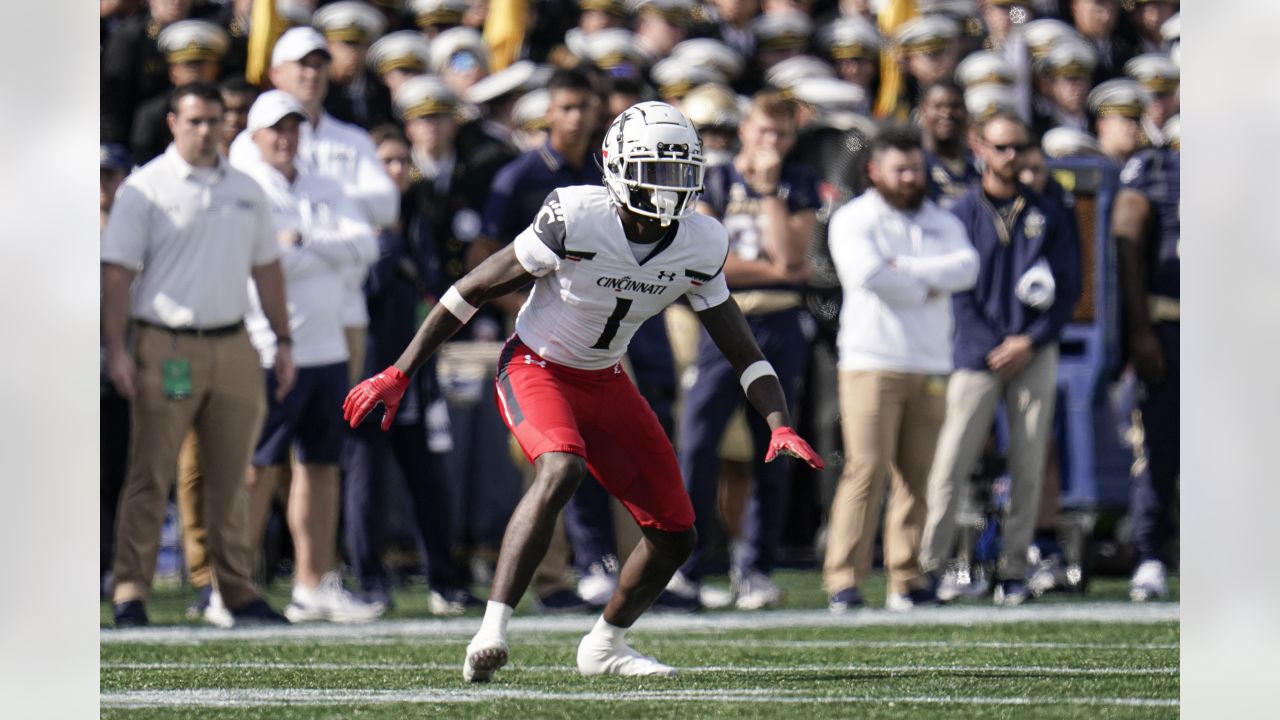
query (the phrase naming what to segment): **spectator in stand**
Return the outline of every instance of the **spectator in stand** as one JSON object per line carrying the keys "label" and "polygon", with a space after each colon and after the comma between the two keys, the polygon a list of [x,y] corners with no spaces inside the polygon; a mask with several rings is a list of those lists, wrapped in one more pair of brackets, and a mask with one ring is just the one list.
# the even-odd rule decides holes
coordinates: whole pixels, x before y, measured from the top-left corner
{"label": "spectator in stand", "polygon": [[1087,102],[1091,77],[1097,62],[1097,53],[1088,43],[1072,40],[1064,40],[1052,47],[1038,63],[1037,72],[1043,76],[1042,86],[1047,92],[1033,101],[1033,129],[1036,135],[1041,137],[1054,127],[1066,127],[1087,132],[1089,128],[1089,119],[1087,113]]}
{"label": "spectator in stand", "polygon": [[229,77],[221,83],[220,89],[224,105],[223,127],[219,144],[221,154],[227,155],[236,136],[247,127],[248,112],[259,91],[242,77]]}
{"label": "spectator in stand", "polygon": [[415,23],[428,40],[432,40],[442,32],[462,24],[463,18],[472,4],[472,0],[408,0],[405,4],[407,10],[413,15]]}
{"label": "spectator in stand", "polygon": [[[279,89],[262,93],[251,107],[246,131],[260,151],[260,159],[238,166],[263,187],[268,199],[286,281],[289,326],[295,336],[291,347],[298,363],[297,382],[292,389],[279,387],[273,369],[279,360],[279,348],[256,295],[246,323],[263,365],[269,402],[267,416],[255,450],[249,477],[251,527],[257,540],[262,537],[277,479],[287,475],[291,449],[296,455],[287,503],[287,519],[293,542],[295,565],[292,599],[284,612],[289,621],[363,622],[381,615],[383,606],[361,602],[344,590],[335,555],[340,494],[338,467],[344,426],[332,408],[340,404],[348,385],[348,354],[342,325],[345,279],[352,267],[366,267],[377,258],[377,243],[362,211],[335,180],[300,172],[296,161],[300,125],[308,119],[300,101]],[[210,449],[201,445],[202,457],[207,458]]]}
{"label": "spectator in stand", "polygon": [[635,39],[636,45],[656,59],[666,58],[675,46],[687,38],[694,7],[693,0],[640,0],[634,21]]}
{"label": "spectator in stand", "polygon": [[103,142],[126,143],[130,140],[134,114],[143,102],[163,93],[170,87],[164,56],[158,45],[158,36],[164,28],[190,16],[193,0],[149,0],[147,10],[130,16],[119,25],[108,38],[101,60],[101,133]]}
{"label": "spectator in stand", "polygon": [[389,90],[367,69],[367,57],[371,44],[381,36],[386,26],[384,15],[371,5],[355,0],[343,0],[323,6],[314,14],[313,25],[325,36],[331,59],[329,70],[329,85],[324,104],[326,112],[338,119],[367,129],[390,120],[391,114]]}
{"label": "spectator in stand", "polygon": [[887,608],[900,611],[937,600],[919,570],[918,557],[925,520],[929,470],[944,414],[947,378],[952,369],[950,294],[972,288],[978,276],[978,256],[958,219],[926,198],[926,164],[919,131],[905,125],[884,126],[872,141],[868,174],[874,187],[832,214],[829,237],[832,258],[844,292],[838,339],[840,403],[846,462],[832,505],[823,574],[832,612],[842,612],[863,605],[861,590],[871,573],[874,539],[887,479],[892,487],[884,521],[884,562],[888,578]]}
{"label": "spectator in stand", "polygon": [[923,147],[927,168],[927,192],[929,199],[948,210],[981,178],[968,144],[969,118],[962,90],[952,82],[944,80],[925,88],[918,113],[923,135]]}
{"label": "spectator in stand", "polygon": [[977,286],[953,296],[955,323],[955,370],[948,384],[946,413],[929,479],[928,515],[920,561],[921,569],[937,580],[951,555],[959,497],[986,443],[998,403],[1003,401],[1009,420],[1009,464],[1012,480],[1009,503],[1002,527],[1002,545],[997,567],[996,605],[1018,605],[1030,597],[1026,586],[1027,552],[1035,526],[1057,390],[1058,340],[1081,292],[1079,244],[1057,201],[1032,192],[1018,181],[1022,154],[1029,145],[1029,133],[1023,121],[1011,113],[997,112],[979,127],[978,155],[984,166],[982,180],[953,209],[980,255]]}
{"label": "spectator in stand", "polygon": [[[759,346],[776,370],[789,402],[795,403],[808,356],[808,340],[803,333],[801,287],[811,269],[807,253],[820,204],[816,179],[809,168],[783,161],[794,142],[797,130],[795,103],[775,91],[757,93],[738,130],[742,146],[732,162],[707,170],[699,211],[721,220],[729,236],[730,247],[724,269],[725,276]],[[677,446],[683,475],[695,510],[698,539],[694,552],[672,579],[668,592],[699,603],[704,557],[715,520],[716,492],[720,475],[719,447],[728,421],[741,404],[732,367],[704,333],[696,362],[698,380],[685,398]],[[754,414],[747,415],[756,454],[753,478],[755,502],[750,511],[748,548],[730,574],[738,608],[754,610],[780,603],[783,594],[769,577],[776,563],[790,480],[784,468],[761,462],[770,435],[768,427]]]}
{"label": "spectator in stand", "polygon": [[[280,254],[268,204],[261,188],[248,176],[228,166],[216,150],[223,109],[217,88],[193,83],[174,90],[169,121],[175,140],[168,150],[129,178],[119,192],[102,241],[103,328],[110,378],[121,396],[133,400],[129,471],[119,508],[113,598],[116,627],[148,625],[146,606],[154,573],[160,532],[183,436],[193,426],[204,450],[200,463],[206,480],[205,515],[215,580],[236,623],[287,622],[261,599],[251,581],[253,561],[244,473],[266,410],[258,356],[243,326],[250,302],[246,288],[251,277],[280,348],[275,365],[275,383],[285,392],[293,385],[294,375]],[[124,341],[129,317],[137,329],[132,353]]]}
{"label": "spectator in stand", "polygon": [[[227,50],[229,40],[225,32],[215,24],[201,20],[184,20],[170,25],[160,32],[157,42],[168,65],[168,78],[174,87],[194,82],[215,83],[219,75],[219,62]],[[167,126],[168,96],[161,94],[142,103],[134,115],[130,144],[136,165],[144,164],[163,152],[172,138]]]}
{"label": "spectator in stand", "polygon": [[1136,0],[1129,5],[1130,18],[1137,34],[1138,45],[1137,50],[1142,53],[1161,53],[1168,50],[1160,28],[1177,13],[1180,5],[1179,0]]}
{"label": "spectator in stand", "polygon": [[1168,144],[1164,129],[1169,119],[1179,114],[1180,106],[1179,88],[1180,84],[1180,71],[1176,64],[1164,54],[1146,54],[1133,58],[1125,67],[1125,72],[1140,83],[1152,97],[1141,120],[1142,145],[1160,147]]}
{"label": "spectator in stand", "polygon": [[409,78],[426,73],[430,60],[429,45],[420,32],[408,30],[386,34],[370,46],[366,60],[381,82],[388,90],[391,96],[395,95],[401,85]]}
{"label": "spectator in stand", "polygon": [[860,17],[842,17],[825,28],[820,37],[839,78],[859,86],[867,93],[868,97],[874,97],[878,86],[880,53],[882,44],[881,37],[874,25]]}
{"label": "spectator in stand", "polygon": [[1090,110],[1096,115],[1097,139],[1102,153],[1113,160],[1118,166],[1123,166],[1128,160],[1143,144],[1141,121],[1151,100],[1150,93],[1136,81],[1128,78],[1117,78],[1103,83],[1090,92],[1088,99]]}
{"label": "spectator in stand", "polygon": [[912,19],[901,25],[895,30],[893,39],[895,50],[907,79],[894,116],[904,118],[918,105],[923,89],[941,80],[951,80],[960,58],[960,28],[954,20],[944,15],[924,15]]}
{"label": "spectator in stand", "polygon": [[1070,5],[1071,18],[1075,28],[1093,47],[1097,54],[1098,62],[1094,69],[1090,84],[1092,86],[1121,75],[1124,64],[1137,53],[1132,41],[1117,32],[1120,16],[1120,0],[1071,0]]}

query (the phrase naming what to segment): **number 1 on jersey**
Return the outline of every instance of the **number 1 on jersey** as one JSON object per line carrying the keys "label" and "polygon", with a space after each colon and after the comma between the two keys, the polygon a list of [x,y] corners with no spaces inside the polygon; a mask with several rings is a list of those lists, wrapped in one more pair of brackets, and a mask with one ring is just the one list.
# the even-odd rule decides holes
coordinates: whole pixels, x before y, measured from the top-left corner
{"label": "number 1 on jersey", "polygon": [[619,297],[616,301],[615,309],[607,320],[602,333],[591,349],[608,349],[610,344],[618,332],[622,320],[630,309],[633,300]]}

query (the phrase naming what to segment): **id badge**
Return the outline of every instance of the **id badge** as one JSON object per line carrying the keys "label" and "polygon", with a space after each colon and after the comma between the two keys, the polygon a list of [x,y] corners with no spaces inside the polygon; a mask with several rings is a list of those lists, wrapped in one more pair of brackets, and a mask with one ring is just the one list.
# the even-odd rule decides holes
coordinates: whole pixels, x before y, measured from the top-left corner
{"label": "id badge", "polygon": [[165,397],[172,400],[181,400],[190,398],[192,394],[191,365],[188,359],[169,359],[162,362],[163,386]]}

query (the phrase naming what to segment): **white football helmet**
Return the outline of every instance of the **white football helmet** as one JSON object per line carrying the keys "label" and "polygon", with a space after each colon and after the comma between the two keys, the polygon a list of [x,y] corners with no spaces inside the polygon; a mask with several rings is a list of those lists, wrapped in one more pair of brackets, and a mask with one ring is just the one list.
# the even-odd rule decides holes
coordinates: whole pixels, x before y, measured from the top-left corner
{"label": "white football helmet", "polygon": [[636,214],[658,219],[663,227],[692,214],[698,194],[702,191],[705,164],[701,137],[690,121],[676,108],[664,102],[648,101],[633,105],[615,119],[605,134],[602,149],[602,161],[605,184],[614,202]]}

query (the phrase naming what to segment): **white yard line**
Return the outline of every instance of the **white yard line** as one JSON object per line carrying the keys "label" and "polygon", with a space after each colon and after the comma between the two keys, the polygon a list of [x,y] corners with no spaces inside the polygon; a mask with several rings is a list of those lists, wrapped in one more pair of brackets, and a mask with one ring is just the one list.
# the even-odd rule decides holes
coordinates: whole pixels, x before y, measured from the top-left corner
{"label": "white yard line", "polygon": [[218,707],[250,707],[296,705],[326,706],[401,703],[470,703],[509,700],[569,702],[644,702],[670,700],[693,702],[728,702],[762,704],[883,704],[1026,706],[1078,705],[1086,706],[1179,707],[1178,699],[1114,697],[1011,697],[816,695],[803,691],[788,691],[771,688],[728,690],[622,690],[606,692],[559,692],[490,688],[482,690],[444,690],[392,691],[372,689],[209,689],[162,691],[152,690],[105,693],[100,696],[103,708]]}
{"label": "white yard line", "polygon": [[[680,672],[695,673],[728,672],[745,674],[805,672],[856,672],[894,674],[964,672],[1023,673],[1064,676],[1139,676],[1178,675],[1179,667],[1096,668],[1031,665],[914,665],[836,664],[823,664],[679,666]],[[418,671],[459,670],[460,663],[326,662],[290,662],[231,661],[227,662],[103,662],[101,669],[140,670],[284,670],[339,671],[362,670]],[[576,673],[571,665],[525,665],[514,663],[503,671],[542,673]]]}
{"label": "white yard line", "polygon": [[[1011,608],[972,606],[929,608],[901,614],[881,609],[867,609],[836,617],[824,610],[786,610],[755,612],[702,613],[689,615],[651,614],[642,617],[635,629],[639,632],[689,632],[743,629],[754,630],[811,627],[912,626],[959,626],[1024,623],[1148,624],[1179,621],[1180,611],[1178,603],[1112,603],[1035,604]],[[381,621],[366,625],[337,625],[319,624],[279,627],[263,627],[222,630],[210,627],[163,627],[101,631],[100,643],[187,644],[223,639],[273,641],[287,640],[323,642],[336,639],[363,642],[381,638],[468,637],[479,628],[480,617]],[[596,617],[588,615],[564,616],[522,616],[511,619],[512,634],[546,632],[584,633],[590,629]]]}

